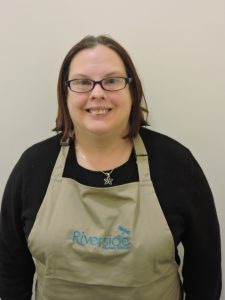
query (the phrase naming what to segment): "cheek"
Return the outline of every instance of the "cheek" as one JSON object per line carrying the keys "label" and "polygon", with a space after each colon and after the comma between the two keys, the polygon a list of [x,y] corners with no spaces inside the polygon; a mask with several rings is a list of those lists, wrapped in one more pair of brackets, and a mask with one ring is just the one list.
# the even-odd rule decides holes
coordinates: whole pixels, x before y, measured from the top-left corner
{"label": "cheek", "polygon": [[130,92],[130,91],[123,90],[123,92],[122,90],[119,96],[118,92],[115,92],[115,94],[111,94],[111,101],[112,101],[118,105],[119,106],[123,106],[127,108],[131,107],[132,105],[132,98]]}
{"label": "cheek", "polygon": [[132,99],[130,94],[128,94],[126,98],[126,101],[124,101],[124,106],[128,108],[126,109],[130,111],[132,106]]}
{"label": "cheek", "polygon": [[68,97],[67,100],[67,106],[70,117],[71,118],[73,122],[77,119],[77,114],[79,110],[79,108],[77,106],[77,101],[75,101],[74,97]]}
{"label": "cheek", "polygon": [[67,99],[67,106],[70,116],[71,117],[72,117],[72,113],[74,109],[73,108],[73,103],[69,97]]}
{"label": "cheek", "polygon": [[67,106],[70,113],[80,108],[81,109],[84,105],[85,101],[84,97],[77,97],[74,95],[72,95],[67,97]]}

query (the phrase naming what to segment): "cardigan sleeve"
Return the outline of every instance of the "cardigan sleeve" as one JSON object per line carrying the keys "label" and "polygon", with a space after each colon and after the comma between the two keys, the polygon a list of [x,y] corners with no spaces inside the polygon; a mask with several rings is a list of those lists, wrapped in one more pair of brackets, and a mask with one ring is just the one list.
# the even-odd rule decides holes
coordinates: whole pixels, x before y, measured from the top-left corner
{"label": "cardigan sleeve", "polygon": [[212,193],[204,174],[200,167],[194,158],[192,156],[192,173],[190,185],[191,193],[191,197],[188,209],[189,210],[187,220],[186,229],[182,239],[182,241],[184,248],[184,254],[183,267],[182,271],[184,280],[183,285],[186,296],[186,300],[220,300],[221,284],[221,252],[219,224],[218,221]]}
{"label": "cardigan sleeve", "polygon": [[0,298],[3,300],[30,300],[32,295],[32,286],[35,269],[33,260],[28,248],[23,228],[22,212],[23,208],[22,191],[21,159],[14,168],[7,182],[3,196],[0,217]]}

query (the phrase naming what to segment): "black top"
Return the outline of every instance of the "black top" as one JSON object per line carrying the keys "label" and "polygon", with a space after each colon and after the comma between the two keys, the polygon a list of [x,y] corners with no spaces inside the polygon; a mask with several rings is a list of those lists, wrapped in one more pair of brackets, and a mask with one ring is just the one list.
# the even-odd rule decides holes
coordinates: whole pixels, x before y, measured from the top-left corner
{"label": "black top", "polygon": [[[221,288],[221,259],[219,226],[212,194],[206,179],[200,167],[188,149],[169,137],[144,128],[140,132],[149,156],[150,172],[155,190],[164,214],[172,233],[176,247],[181,241],[185,251],[182,271],[184,280],[183,287],[186,294],[186,300],[219,300]],[[8,180],[3,197],[0,219],[0,295],[2,300],[30,300],[33,278],[35,270],[34,264],[26,242],[47,189],[51,174],[59,152],[61,135],[60,134],[34,145],[25,151],[14,168]],[[72,142],[67,158],[63,176],[75,179],[79,182],[86,185],[104,188],[104,175],[100,172],[90,171],[78,165]],[[138,181],[138,174],[134,150],[128,161],[113,171],[113,185],[118,185]],[[176,261],[180,263],[178,255],[176,252]]]}

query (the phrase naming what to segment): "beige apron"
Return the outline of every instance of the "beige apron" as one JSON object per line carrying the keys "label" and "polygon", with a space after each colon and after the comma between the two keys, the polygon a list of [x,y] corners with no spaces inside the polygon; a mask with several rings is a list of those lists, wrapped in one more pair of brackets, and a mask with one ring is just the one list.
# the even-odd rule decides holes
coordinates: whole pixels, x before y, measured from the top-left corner
{"label": "beige apron", "polygon": [[46,194],[38,213],[33,227],[28,239],[29,248],[36,262],[37,277],[36,300],[138,300],[177,300],[181,299],[180,283],[178,273],[178,267],[175,261],[175,252],[173,238],[156,196],[150,177],[147,152],[139,135],[134,141],[134,148],[136,153],[139,176],[139,181],[122,185],[98,188],[83,185],[72,179],[62,177],[69,146],[62,146],[54,168]]}

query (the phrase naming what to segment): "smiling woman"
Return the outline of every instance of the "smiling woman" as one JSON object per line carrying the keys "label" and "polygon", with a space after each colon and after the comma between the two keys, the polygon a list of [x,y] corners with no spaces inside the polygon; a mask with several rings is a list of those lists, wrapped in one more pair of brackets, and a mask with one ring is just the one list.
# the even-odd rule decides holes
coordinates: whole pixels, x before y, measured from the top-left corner
{"label": "smiling woman", "polygon": [[[46,300],[88,300],[92,299],[105,300],[135,299],[140,300],[182,300],[184,291],[188,300],[219,300],[221,287],[220,246],[219,225],[211,192],[204,174],[189,150],[176,141],[166,136],[146,128],[148,112],[140,80],[129,54],[119,43],[107,36],[87,36],[74,46],[66,56],[60,71],[58,83],[58,111],[55,130],[57,135],[32,146],[26,150],[13,170],[6,187],[2,203],[0,230],[0,295],[2,300],[30,299],[35,268],[37,273],[36,298]],[[177,249],[180,242],[184,245],[183,277],[185,281],[181,282],[178,271],[180,260]]]}
{"label": "smiling woman", "polygon": [[[67,106],[68,88],[67,90],[68,85],[73,92],[74,88],[74,79],[79,79],[80,84],[81,83],[80,79],[88,79],[93,81],[105,79],[109,79],[106,81],[101,82],[101,86],[105,91],[109,89],[105,85],[108,81],[110,78],[121,77],[125,77],[126,84],[122,86],[122,80],[121,83],[121,87],[109,91],[113,92],[125,89],[122,93],[130,92],[132,100],[131,113],[129,117],[129,129],[128,136],[131,138],[135,136],[139,131],[140,126],[147,125],[146,118],[143,113],[147,113],[147,107],[142,88],[141,82],[138,76],[134,65],[127,51],[118,43],[114,40],[106,36],[92,37],[94,36],[88,36],[82,40],[70,50],[65,58],[61,68],[58,84],[58,92],[59,110],[55,129],[58,131],[63,131],[63,139],[66,140],[74,129],[74,125],[71,119]],[[95,84],[88,82],[91,84],[90,91],[95,88]],[[129,87],[129,89],[125,88],[132,80],[132,83]],[[104,58],[98,55],[104,53]],[[74,91],[76,94],[81,91]],[[90,62],[87,64],[86,59]],[[104,67],[104,59],[106,64]]]}
{"label": "smiling woman", "polygon": [[[108,146],[117,149],[123,141],[122,137],[128,134],[129,130],[129,119],[132,102],[130,91],[126,81],[126,70],[123,61],[116,52],[103,45],[98,46],[80,51],[71,61],[68,78],[73,81],[78,82],[79,86],[84,85],[88,92],[78,92],[68,91],[67,102],[69,113],[72,121],[76,139],[78,145],[83,145],[87,139],[91,140],[97,138],[94,136],[104,134],[104,144],[107,141]],[[110,90],[103,89],[102,85],[110,88]],[[102,82],[97,84],[89,79]]]}

